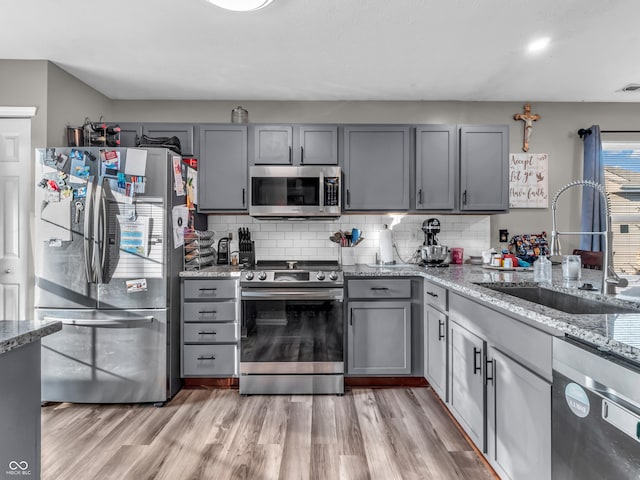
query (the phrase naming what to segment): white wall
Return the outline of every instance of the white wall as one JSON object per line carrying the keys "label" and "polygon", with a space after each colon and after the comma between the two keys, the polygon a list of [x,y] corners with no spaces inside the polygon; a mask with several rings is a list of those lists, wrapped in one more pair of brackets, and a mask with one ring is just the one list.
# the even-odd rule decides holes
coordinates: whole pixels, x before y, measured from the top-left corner
{"label": "white wall", "polygon": [[[360,229],[365,240],[355,248],[358,263],[373,263],[379,246],[379,233],[384,224],[392,225],[394,218],[389,215],[344,215],[336,220],[277,221],[253,219],[249,216],[209,215],[209,230],[214,231],[216,240],[231,232],[233,236],[232,251],[237,249],[237,232],[239,227],[248,227],[256,246],[256,259],[261,260],[338,260],[340,249],[337,244],[330,241],[328,237],[338,230],[349,231],[354,227]],[[405,215],[398,218],[399,222],[392,228],[394,241],[398,249],[394,257],[397,262],[408,261],[425,240],[421,228],[423,220],[436,216],[441,222],[441,232],[438,238],[440,244],[452,247],[463,247],[465,257],[478,254],[489,247],[490,217],[485,215],[473,215],[465,216],[443,215],[424,216],[420,215]]]}

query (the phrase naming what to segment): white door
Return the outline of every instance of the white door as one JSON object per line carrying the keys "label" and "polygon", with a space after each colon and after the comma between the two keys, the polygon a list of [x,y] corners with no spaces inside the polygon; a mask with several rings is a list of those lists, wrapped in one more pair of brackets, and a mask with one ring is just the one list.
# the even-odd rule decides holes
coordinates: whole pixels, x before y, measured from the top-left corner
{"label": "white door", "polygon": [[31,309],[27,306],[31,286],[29,282],[30,254],[29,213],[32,209],[31,164],[31,118],[0,118],[0,320],[22,320],[31,316]]}

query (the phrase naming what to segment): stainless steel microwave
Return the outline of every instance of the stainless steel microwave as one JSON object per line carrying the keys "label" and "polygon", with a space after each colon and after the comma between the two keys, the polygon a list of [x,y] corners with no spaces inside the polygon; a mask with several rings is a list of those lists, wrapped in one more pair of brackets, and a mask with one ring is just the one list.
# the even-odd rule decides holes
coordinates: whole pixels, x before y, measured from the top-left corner
{"label": "stainless steel microwave", "polygon": [[249,170],[249,215],[257,217],[338,217],[341,213],[341,168],[336,166],[252,166]]}

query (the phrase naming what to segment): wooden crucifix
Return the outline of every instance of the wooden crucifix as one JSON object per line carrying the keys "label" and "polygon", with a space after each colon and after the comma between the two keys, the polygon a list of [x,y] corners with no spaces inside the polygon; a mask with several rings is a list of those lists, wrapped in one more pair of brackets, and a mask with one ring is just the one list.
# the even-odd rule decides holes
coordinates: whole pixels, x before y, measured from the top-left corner
{"label": "wooden crucifix", "polygon": [[520,120],[524,122],[523,145],[522,151],[528,152],[529,148],[529,140],[532,133],[533,123],[541,118],[539,114],[531,114],[531,104],[524,104],[524,114],[515,114],[514,117],[515,120]]}

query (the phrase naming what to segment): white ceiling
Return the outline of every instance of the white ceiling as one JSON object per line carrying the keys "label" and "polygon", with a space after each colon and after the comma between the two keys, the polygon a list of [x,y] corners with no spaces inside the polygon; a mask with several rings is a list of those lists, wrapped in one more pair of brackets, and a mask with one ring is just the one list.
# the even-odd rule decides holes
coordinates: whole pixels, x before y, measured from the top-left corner
{"label": "white ceiling", "polygon": [[[55,0],[0,0],[0,59],[48,59],[112,99],[251,100],[403,100],[640,102],[640,92],[624,93],[620,88],[629,83],[640,83],[640,1],[627,0],[276,0],[264,10],[248,13],[226,12],[202,0]],[[552,38],[548,51],[536,54],[527,53],[527,43],[543,35]]]}

